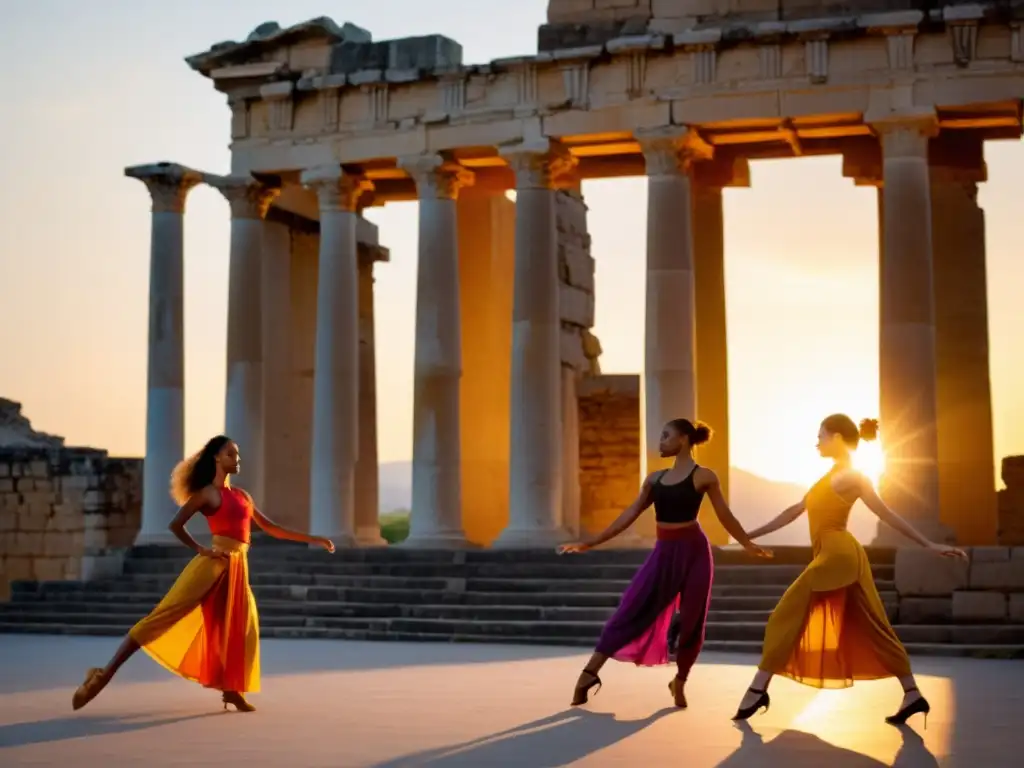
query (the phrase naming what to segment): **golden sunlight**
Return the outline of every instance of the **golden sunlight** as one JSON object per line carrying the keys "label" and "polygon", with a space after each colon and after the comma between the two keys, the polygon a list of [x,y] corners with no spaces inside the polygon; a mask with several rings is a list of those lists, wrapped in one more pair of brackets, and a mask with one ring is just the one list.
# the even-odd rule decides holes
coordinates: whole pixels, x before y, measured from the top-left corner
{"label": "golden sunlight", "polygon": [[854,455],[854,466],[871,480],[876,488],[885,469],[885,454],[880,442],[876,441],[867,443],[861,443]]}

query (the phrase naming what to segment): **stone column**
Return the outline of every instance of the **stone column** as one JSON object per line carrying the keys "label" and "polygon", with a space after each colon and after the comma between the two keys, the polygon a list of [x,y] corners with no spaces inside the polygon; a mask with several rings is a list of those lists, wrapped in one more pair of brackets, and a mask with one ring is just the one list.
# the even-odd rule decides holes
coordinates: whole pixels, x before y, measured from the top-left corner
{"label": "stone column", "polygon": [[184,455],[183,217],[187,193],[202,180],[201,174],[175,164],[159,163],[126,168],[125,175],[143,181],[152,195],[147,383],[146,446],[143,476],[142,519],[136,544],[170,543],[176,539],[167,528],[176,513],[176,506],[168,491],[171,472]]}
{"label": "stone column", "polygon": [[319,253],[310,505],[310,530],[312,534],[332,538],[337,546],[355,545],[355,468],[358,457],[359,362],[358,263],[357,235],[359,198],[369,187],[368,182],[343,172],[340,166],[327,166],[302,173],[302,183],[316,191],[319,199],[321,232]]}
{"label": "stone column", "polygon": [[225,433],[239,445],[242,459],[240,484],[250,492],[258,504],[262,504],[263,419],[262,412],[263,345],[262,340],[262,254],[265,217],[271,203],[280,191],[249,176],[207,177],[207,181],[224,195],[230,205],[231,221],[228,301],[227,370]]}
{"label": "stone column", "polygon": [[360,546],[381,546],[387,543],[380,534],[379,479],[375,361],[374,273],[374,265],[382,251],[374,247],[359,247],[358,299],[359,317],[359,390],[358,457],[355,469],[355,537]]}
{"label": "stone column", "polygon": [[578,380],[581,376],[573,367],[564,365],[561,369],[562,417],[562,428],[563,450],[562,460],[563,472],[563,497],[562,506],[563,528],[572,538],[578,538],[581,534],[580,517],[581,513],[580,460],[580,428],[578,390]]}
{"label": "stone column", "polygon": [[939,486],[941,522],[953,531],[958,544],[974,546],[996,545],[998,536],[998,523],[990,375],[985,232],[985,215],[977,200],[978,183],[987,180],[981,140],[971,138],[970,143],[934,141],[930,169],[935,292]]}
{"label": "stone column", "polygon": [[[937,128],[934,115],[907,120],[890,120],[873,124],[882,144],[884,232],[880,268],[880,405],[881,437],[888,461],[880,490],[887,504],[914,524],[925,536],[942,541],[950,535],[940,525],[936,422],[937,415],[934,294],[931,203],[927,143]],[[905,544],[904,538],[881,523],[876,543]]]}
{"label": "stone column", "polygon": [[560,321],[555,187],[574,163],[570,155],[556,145],[543,142],[536,145],[519,145],[502,151],[515,172],[517,183],[512,363],[510,485],[510,523],[494,546],[515,547],[552,547],[568,538],[562,522],[563,492]]}
{"label": "stone column", "polygon": [[[645,340],[645,415],[646,473],[671,466],[671,461],[660,457],[658,446],[664,424],[675,418],[695,419],[697,414],[695,271],[691,168],[694,160],[709,156],[710,148],[694,133],[678,129],[670,132],[660,131],[639,135],[647,166],[648,190]],[[654,517],[646,513],[636,526],[637,536],[651,539],[654,534]]]}
{"label": "stone column", "polygon": [[292,379],[292,353],[295,343],[292,332],[291,258],[291,230],[287,223],[272,220],[271,213],[264,225],[262,264],[262,359],[263,363],[262,398],[262,492],[260,504],[275,520],[286,526],[302,529],[306,527],[306,515],[290,492],[291,478],[290,454],[296,449],[289,438],[294,425],[291,391]]}
{"label": "stone column", "polygon": [[471,187],[461,192],[458,201],[462,375],[460,382],[460,398],[462,525],[468,541],[479,546],[490,546],[508,524],[509,485],[512,318],[513,313],[515,205],[503,193]]}
{"label": "stone column", "polygon": [[[709,444],[698,449],[696,459],[716,472],[723,494],[728,499],[730,466],[727,320],[724,259],[724,223],[721,185],[695,182],[692,192],[692,214],[694,253],[694,282],[696,337],[696,416],[713,427],[713,437]],[[719,546],[728,545],[730,538],[708,502],[704,502],[699,516],[700,522],[712,543]]]}
{"label": "stone column", "polygon": [[405,158],[399,163],[415,179],[419,195],[419,251],[417,285],[415,362],[414,366],[413,495],[408,546],[436,548],[461,547],[467,544],[462,524],[459,399],[461,370],[461,335],[460,331],[457,199],[460,188],[472,183],[472,176],[457,164],[445,162],[439,155]]}

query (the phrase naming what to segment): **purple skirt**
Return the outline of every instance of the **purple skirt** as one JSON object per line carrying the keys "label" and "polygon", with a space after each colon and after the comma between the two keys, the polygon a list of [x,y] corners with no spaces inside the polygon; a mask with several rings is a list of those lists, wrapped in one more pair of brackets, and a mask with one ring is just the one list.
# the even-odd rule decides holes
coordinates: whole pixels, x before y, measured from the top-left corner
{"label": "purple skirt", "polygon": [[595,650],[608,657],[642,666],[666,665],[670,661],[669,632],[674,615],[678,609],[678,619],[680,658],[695,656],[703,642],[713,575],[713,560],[711,546],[699,524],[677,529],[659,529],[656,545],[627,588],[617,609],[604,628]]}

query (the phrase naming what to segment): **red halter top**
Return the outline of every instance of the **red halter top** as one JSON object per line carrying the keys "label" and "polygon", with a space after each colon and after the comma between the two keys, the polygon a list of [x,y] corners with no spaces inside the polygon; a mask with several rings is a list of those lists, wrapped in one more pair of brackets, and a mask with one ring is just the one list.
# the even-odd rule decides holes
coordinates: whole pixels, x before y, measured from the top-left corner
{"label": "red halter top", "polygon": [[246,544],[250,544],[251,523],[253,510],[251,501],[246,493],[234,488],[225,487],[220,489],[221,497],[221,504],[217,509],[209,513],[204,513],[211,532],[214,536],[224,536]]}

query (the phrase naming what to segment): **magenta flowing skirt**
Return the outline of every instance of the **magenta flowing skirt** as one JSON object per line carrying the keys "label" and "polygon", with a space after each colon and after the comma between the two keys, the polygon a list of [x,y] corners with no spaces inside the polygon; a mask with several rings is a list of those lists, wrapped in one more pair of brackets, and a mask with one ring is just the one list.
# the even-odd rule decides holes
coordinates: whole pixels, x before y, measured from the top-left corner
{"label": "magenta flowing skirt", "polygon": [[669,636],[673,618],[677,613],[678,642],[677,663],[681,669],[692,665],[703,643],[713,575],[713,559],[710,543],[699,525],[695,524],[684,528],[670,529],[659,528],[656,545],[627,588],[616,611],[606,624],[596,647],[597,652],[623,662],[631,662],[639,666],[654,666],[670,663],[671,655]]}

